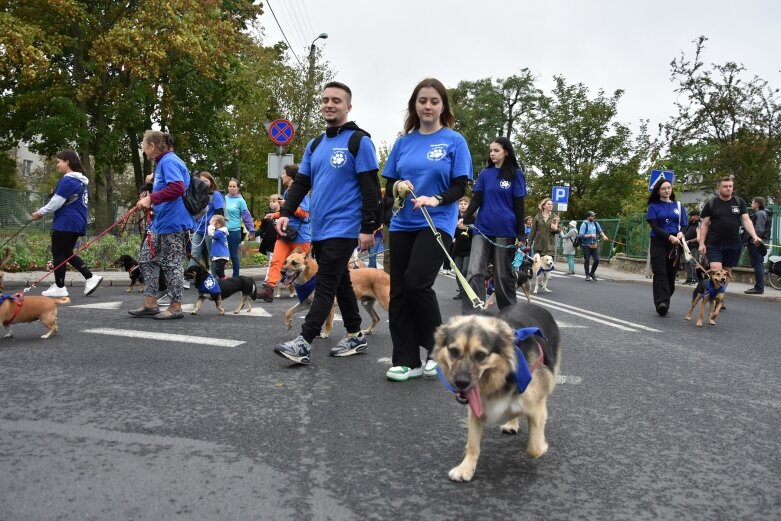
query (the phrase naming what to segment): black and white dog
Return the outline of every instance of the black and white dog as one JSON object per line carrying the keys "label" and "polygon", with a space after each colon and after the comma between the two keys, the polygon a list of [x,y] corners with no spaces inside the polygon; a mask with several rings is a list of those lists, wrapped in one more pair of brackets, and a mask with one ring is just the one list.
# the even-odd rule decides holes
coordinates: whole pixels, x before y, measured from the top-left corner
{"label": "black and white dog", "polygon": [[250,277],[242,276],[222,279],[218,279],[200,265],[190,266],[185,271],[185,279],[194,280],[198,293],[198,299],[191,314],[197,315],[205,300],[209,299],[214,301],[220,315],[226,314],[222,305],[222,300],[236,293],[241,292],[241,300],[238,307],[233,313],[237,314],[246,306],[248,312],[252,310],[252,301],[256,299],[256,285]]}

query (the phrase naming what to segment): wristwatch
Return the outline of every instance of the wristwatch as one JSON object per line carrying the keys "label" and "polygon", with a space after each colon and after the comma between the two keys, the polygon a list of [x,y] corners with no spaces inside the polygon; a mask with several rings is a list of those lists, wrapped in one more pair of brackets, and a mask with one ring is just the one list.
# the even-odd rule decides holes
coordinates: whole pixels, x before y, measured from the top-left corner
{"label": "wristwatch", "polygon": [[434,195],[433,197],[438,201],[439,205],[442,205],[443,203],[443,199],[441,195]]}

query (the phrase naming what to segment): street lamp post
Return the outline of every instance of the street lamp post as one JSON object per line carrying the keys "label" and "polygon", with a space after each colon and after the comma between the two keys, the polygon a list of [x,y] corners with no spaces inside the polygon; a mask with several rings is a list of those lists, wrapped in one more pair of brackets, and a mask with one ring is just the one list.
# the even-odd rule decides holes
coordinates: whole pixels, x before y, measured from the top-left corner
{"label": "street lamp post", "polygon": [[312,42],[310,46],[309,57],[309,62],[307,84],[307,101],[306,105],[307,109],[305,117],[308,122],[309,120],[312,109],[312,101],[313,97],[312,92],[314,88],[314,71],[316,48],[315,43],[320,39],[328,39],[328,33],[320,33]]}

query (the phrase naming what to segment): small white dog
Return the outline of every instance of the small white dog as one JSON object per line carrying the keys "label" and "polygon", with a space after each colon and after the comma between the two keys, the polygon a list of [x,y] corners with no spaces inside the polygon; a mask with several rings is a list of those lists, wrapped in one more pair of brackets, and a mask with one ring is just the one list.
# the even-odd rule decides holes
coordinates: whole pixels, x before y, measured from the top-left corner
{"label": "small white dog", "polygon": [[551,276],[551,272],[555,269],[553,257],[549,255],[540,256],[537,252],[533,258],[532,274],[533,276],[532,283],[534,288],[533,293],[538,294],[538,287],[542,292],[547,293],[552,292],[548,288],[548,283]]}

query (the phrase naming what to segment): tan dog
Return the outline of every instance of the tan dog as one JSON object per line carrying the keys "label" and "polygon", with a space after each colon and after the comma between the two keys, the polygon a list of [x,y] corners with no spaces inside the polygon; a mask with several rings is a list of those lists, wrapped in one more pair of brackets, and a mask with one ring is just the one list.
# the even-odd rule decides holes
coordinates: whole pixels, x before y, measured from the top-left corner
{"label": "tan dog", "polygon": [[709,320],[709,325],[716,325],[716,319],[722,307],[728,282],[732,280],[729,272],[723,269],[717,270],[708,270],[710,277],[700,281],[694,291],[692,297],[691,306],[687,314],[684,318],[688,321],[692,320],[693,311],[696,306],[698,301],[700,301],[700,308],[696,325],[698,328],[703,326],[704,313],[706,304],[710,301],[711,305]]}
{"label": "tan dog", "polygon": [[374,303],[379,303],[382,308],[387,311],[389,307],[390,277],[384,270],[373,268],[351,269],[350,276],[353,290],[358,300],[371,317],[372,323],[368,328],[362,332],[366,335],[371,334],[374,328],[380,321],[380,317],[374,307]]}
{"label": "tan dog", "polygon": [[11,250],[8,248],[6,248],[2,260],[0,260],[0,290],[4,290],[4,273],[3,268],[9,260],[11,256]]}
{"label": "tan dog", "polygon": [[28,323],[39,319],[41,323],[49,331],[40,338],[50,338],[57,330],[57,304],[69,304],[70,300],[68,297],[54,298],[39,296],[26,296],[19,299],[5,299],[0,306],[0,317],[7,331],[4,338],[8,338],[13,337],[12,324],[21,323]]}
{"label": "tan dog", "polygon": [[538,252],[534,254],[532,266],[532,277],[533,293],[538,294],[538,287],[543,293],[551,293],[547,286],[552,272],[555,267],[553,257],[549,255],[540,256]]}
{"label": "tan dog", "polygon": [[288,295],[289,298],[293,298],[297,296],[296,295],[295,288],[293,284],[285,285],[280,282],[274,288],[274,295],[273,293],[274,298],[281,298],[284,291],[287,288],[289,294]]}
{"label": "tan dog", "polygon": [[[311,256],[311,249],[305,253],[297,246],[291,253],[285,261],[283,268],[285,276],[281,283],[287,285],[296,283],[299,302],[289,308],[285,314],[284,323],[288,330],[292,328],[293,322],[293,318],[296,313],[308,309],[311,305],[314,299],[314,291],[302,299],[302,289],[316,275],[318,268],[318,264]],[[320,336],[322,338],[327,338],[332,331],[335,308],[333,306],[324,324]]]}
{"label": "tan dog", "polygon": [[[527,453],[534,458],[542,456],[548,449],[544,431],[547,418],[547,400],[554,388],[561,361],[559,329],[550,312],[539,306],[519,303],[505,308],[496,316],[475,315],[454,317],[445,325],[439,327],[435,335],[434,355],[439,363],[443,377],[456,393],[457,401],[469,404],[467,445],[463,461],[449,472],[450,479],[457,481],[469,481],[473,478],[479,456],[482,437],[486,423],[503,423],[502,432],[515,435],[519,430],[519,418],[526,415],[528,422]],[[531,373],[531,380],[522,392],[517,382],[519,348]],[[545,338],[534,335],[516,343],[516,328],[539,327]]]}

